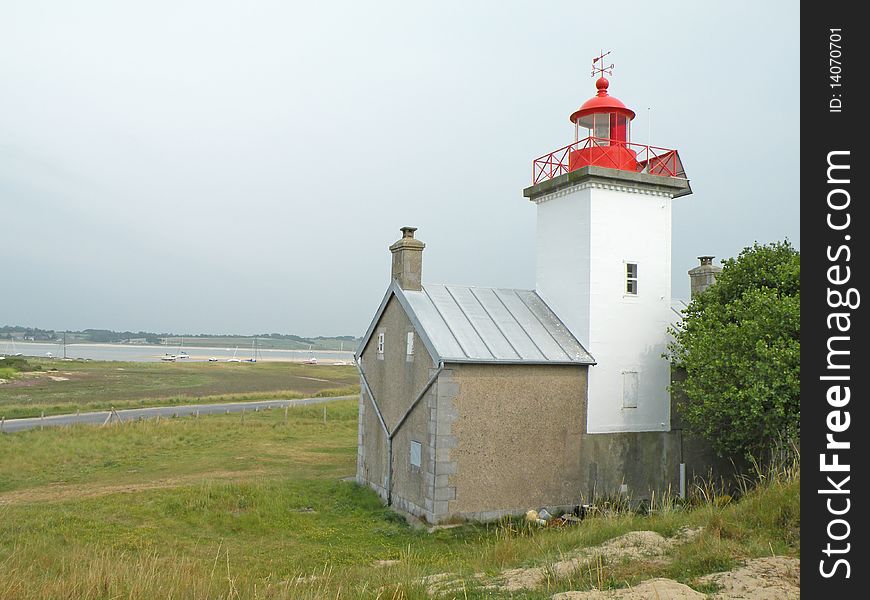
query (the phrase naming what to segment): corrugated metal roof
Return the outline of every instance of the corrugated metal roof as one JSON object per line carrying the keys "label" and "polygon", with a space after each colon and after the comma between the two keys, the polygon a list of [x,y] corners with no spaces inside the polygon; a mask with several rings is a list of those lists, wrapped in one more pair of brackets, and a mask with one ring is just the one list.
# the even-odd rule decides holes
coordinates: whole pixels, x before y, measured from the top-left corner
{"label": "corrugated metal roof", "polygon": [[592,357],[552,311],[534,291],[496,288],[424,284],[422,291],[408,291],[395,286],[390,287],[404,306],[438,361],[450,362],[595,364]]}

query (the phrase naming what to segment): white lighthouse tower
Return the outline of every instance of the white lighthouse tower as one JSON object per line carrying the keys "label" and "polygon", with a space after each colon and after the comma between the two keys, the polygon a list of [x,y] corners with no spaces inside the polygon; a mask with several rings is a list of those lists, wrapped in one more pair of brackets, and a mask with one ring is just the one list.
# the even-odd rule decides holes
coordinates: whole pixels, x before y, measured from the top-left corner
{"label": "white lighthouse tower", "polygon": [[537,205],[536,290],[598,362],[589,372],[587,433],[670,431],[669,362],[662,357],[668,340],[667,327],[674,319],[671,304],[671,199],[692,193],[677,151],[632,143],[629,129],[635,113],[608,93],[609,83],[604,74],[612,74],[613,65],[604,66],[604,54],[593,61],[593,76],[600,75],[596,82],[597,93],[569,117],[574,126],[574,143],[534,160],[532,185],[523,194]]}

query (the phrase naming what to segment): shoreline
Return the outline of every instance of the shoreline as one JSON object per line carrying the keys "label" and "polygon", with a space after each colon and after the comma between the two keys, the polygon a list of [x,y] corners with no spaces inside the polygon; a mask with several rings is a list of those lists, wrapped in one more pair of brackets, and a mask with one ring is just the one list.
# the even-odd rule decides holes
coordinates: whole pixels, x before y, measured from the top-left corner
{"label": "shoreline", "polygon": [[[161,362],[166,355],[177,355],[182,348],[178,346],[81,342],[66,344],[67,360],[85,360],[127,362]],[[354,352],[350,350],[305,350],[297,349],[257,348],[257,362],[277,362],[300,363],[314,356],[320,365],[349,364],[354,361]],[[189,346],[184,349],[188,358],[170,362],[213,362],[208,358],[217,358],[217,362],[227,362],[234,357],[243,362],[250,362],[252,351],[251,347],[201,346]],[[56,342],[28,341],[16,343],[15,351],[26,357],[55,360],[63,360],[63,345]]]}
{"label": "shoreline", "polygon": [[[177,346],[144,344],[99,343],[93,342],[69,342],[66,347],[122,348],[150,349],[167,351],[178,348]],[[354,350],[336,350],[318,349],[314,350],[300,349],[258,348],[258,352],[278,352],[301,353],[307,354],[314,353],[326,353],[345,354],[349,356],[354,356]],[[16,343],[17,346],[34,345],[49,347],[62,347],[63,343],[57,342],[33,341],[21,341]],[[208,350],[233,351],[233,347],[219,346],[189,346],[189,350]],[[239,349],[241,352],[242,348],[240,345]],[[245,350],[250,351],[250,347]]]}

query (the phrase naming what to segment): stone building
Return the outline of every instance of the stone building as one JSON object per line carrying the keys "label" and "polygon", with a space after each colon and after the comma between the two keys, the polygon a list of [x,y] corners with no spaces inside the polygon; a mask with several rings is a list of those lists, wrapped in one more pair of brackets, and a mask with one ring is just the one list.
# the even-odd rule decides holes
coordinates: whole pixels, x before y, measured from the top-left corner
{"label": "stone building", "polygon": [[390,504],[435,523],[454,517],[488,519],[532,505],[574,505],[582,491],[580,440],[582,436],[587,370],[594,360],[534,291],[421,284],[422,244],[414,236],[414,228],[402,228],[403,238],[393,245],[393,280],[358,350],[361,384],[357,480],[374,488]]}

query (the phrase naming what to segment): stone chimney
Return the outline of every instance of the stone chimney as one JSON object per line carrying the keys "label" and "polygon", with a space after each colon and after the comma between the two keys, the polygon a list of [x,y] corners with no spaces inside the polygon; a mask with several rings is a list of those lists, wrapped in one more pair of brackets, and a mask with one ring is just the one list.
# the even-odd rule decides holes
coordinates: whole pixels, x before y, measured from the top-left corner
{"label": "stone chimney", "polygon": [[414,238],[415,227],[401,227],[402,238],[389,247],[392,254],[392,266],[391,273],[392,279],[397,281],[402,290],[417,291],[422,289],[421,281],[422,265],[422,254],[425,244]]}
{"label": "stone chimney", "polygon": [[694,297],[708,288],[715,283],[717,274],[721,272],[722,268],[712,264],[714,256],[699,256],[700,264],[687,272],[690,276],[691,296]]}

